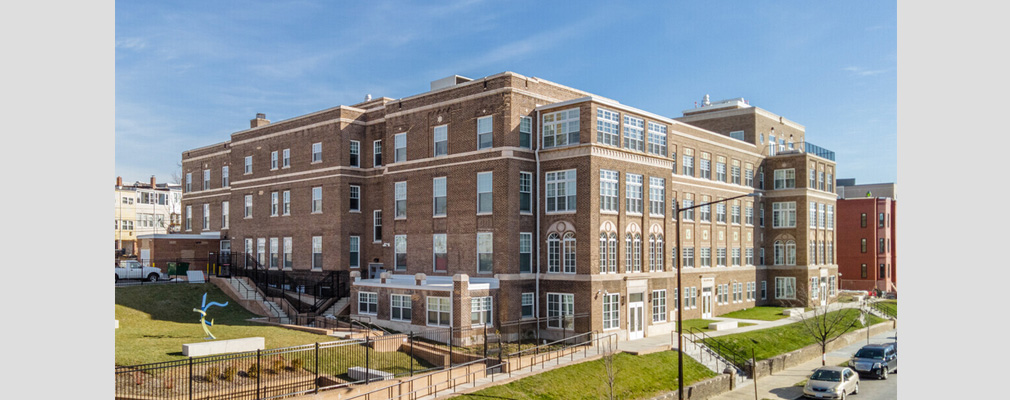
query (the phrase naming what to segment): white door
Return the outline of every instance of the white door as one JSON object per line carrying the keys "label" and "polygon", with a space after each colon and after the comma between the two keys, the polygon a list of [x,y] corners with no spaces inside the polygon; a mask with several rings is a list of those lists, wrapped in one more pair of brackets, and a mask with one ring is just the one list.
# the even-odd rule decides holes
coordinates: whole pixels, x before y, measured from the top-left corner
{"label": "white door", "polygon": [[827,303],[827,284],[825,278],[822,277],[820,280],[820,288],[819,292],[820,304],[821,306],[825,306]]}
{"label": "white door", "polygon": [[712,318],[712,287],[702,287],[702,318]]}
{"label": "white door", "polygon": [[629,318],[628,331],[628,340],[640,339],[644,337],[644,324],[643,320],[644,306],[643,293],[630,293],[628,303]]}

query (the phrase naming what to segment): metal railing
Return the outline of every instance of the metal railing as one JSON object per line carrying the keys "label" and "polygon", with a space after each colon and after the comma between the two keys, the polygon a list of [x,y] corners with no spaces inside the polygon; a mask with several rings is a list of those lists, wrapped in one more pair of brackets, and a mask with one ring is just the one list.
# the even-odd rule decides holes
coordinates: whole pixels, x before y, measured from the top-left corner
{"label": "metal railing", "polygon": [[[451,389],[455,393],[461,379],[465,380],[462,385],[469,383],[475,388],[477,379],[472,379],[476,374],[482,373],[486,376],[490,376],[493,382],[496,374],[492,371],[502,367],[503,363],[499,362],[493,365],[486,365],[494,360],[485,358],[461,364],[446,370],[432,372],[384,387],[371,390],[348,398],[348,400],[370,400],[374,399],[395,400],[405,398],[411,400],[427,396],[436,396],[440,392]],[[453,377],[453,371],[464,368],[468,371],[461,376]],[[423,382],[424,386],[415,390],[415,382]],[[484,367],[472,372],[470,367],[480,365]],[[400,393],[402,386],[407,386],[408,393]],[[438,374],[445,374],[445,380],[437,379]],[[441,383],[444,387],[438,388]]]}
{"label": "metal railing", "polygon": [[708,351],[710,356],[714,357],[717,361],[716,366],[718,370],[718,359],[728,365],[741,372],[754,373],[748,369],[750,358],[738,349],[731,347],[719,340],[706,334],[704,331],[696,328],[688,328],[685,333],[684,338],[694,343],[699,349],[699,361],[703,361],[704,352]]}
{"label": "metal railing", "polygon": [[833,161],[835,161],[835,153],[832,151],[813,144],[809,142],[801,142],[797,143],[789,143],[794,148],[790,148],[780,144],[776,146],[776,150],[770,150],[769,156],[773,151],[775,155],[798,154],[804,153],[813,155]]}

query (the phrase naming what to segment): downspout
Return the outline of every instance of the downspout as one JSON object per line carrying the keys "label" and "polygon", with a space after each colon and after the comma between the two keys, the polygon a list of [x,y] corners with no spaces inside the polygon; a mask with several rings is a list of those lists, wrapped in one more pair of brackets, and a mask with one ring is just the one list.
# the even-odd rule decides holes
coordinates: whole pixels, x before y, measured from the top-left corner
{"label": "downspout", "polygon": [[[540,146],[537,142],[535,152],[536,174],[535,184],[537,196],[536,201],[536,249],[537,247],[535,286],[535,308],[538,321],[541,315],[539,304],[540,294],[539,287],[541,258],[542,252],[540,251],[541,221],[540,202],[541,198],[540,193],[540,185],[541,179],[539,153]],[[542,121],[540,117],[540,111],[536,110],[537,126],[537,134],[539,135],[542,130]]]}

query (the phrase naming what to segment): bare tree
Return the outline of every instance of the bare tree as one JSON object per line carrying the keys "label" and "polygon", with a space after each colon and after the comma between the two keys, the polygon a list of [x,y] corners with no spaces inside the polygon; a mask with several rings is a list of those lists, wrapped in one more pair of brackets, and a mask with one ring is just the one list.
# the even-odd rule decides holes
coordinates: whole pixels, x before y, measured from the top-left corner
{"label": "bare tree", "polygon": [[[816,305],[813,310],[800,314],[800,321],[806,332],[810,334],[821,348],[822,357],[822,366],[826,365],[826,350],[828,345],[859,323],[860,310],[856,309],[837,306],[837,297],[828,299],[825,305]],[[800,304],[806,303],[807,295],[807,290],[798,287],[796,291],[797,298],[794,302]]]}
{"label": "bare tree", "polygon": [[170,176],[171,180],[171,183],[176,184],[180,184],[182,183],[181,174],[182,169],[182,165],[181,161],[176,163],[176,169],[172,172]]}
{"label": "bare tree", "polygon": [[606,385],[606,395],[609,400],[614,400],[617,398],[616,385],[616,379],[618,371],[614,360],[615,352],[611,347],[611,345],[608,341],[605,346],[606,349],[601,359],[604,367],[603,375],[601,378]]}

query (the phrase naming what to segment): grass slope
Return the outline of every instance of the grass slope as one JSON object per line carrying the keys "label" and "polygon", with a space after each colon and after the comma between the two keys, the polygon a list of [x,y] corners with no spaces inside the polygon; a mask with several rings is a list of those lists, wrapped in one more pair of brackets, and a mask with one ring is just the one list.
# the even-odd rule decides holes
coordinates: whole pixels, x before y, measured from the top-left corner
{"label": "grass slope", "polygon": [[769,321],[774,321],[787,317],[781,312],[787,308],[782,307],[762,306],[757,306],[720,315],[720,317]]}
{"label": "grass slope", "polygon": [[[715,339],[732,348],[736,348],[741,354],[750,355],[753,346],[757,360],[762,360],[799,349],[817,343],[815,338],[805,329],[801,321],[778,327],[720,336]],[[832,313],[847,312],[846,326],[859,317],[859,311],[851,308],[846,310],[836,311]],[[883,319],[870,315],[867,322],[871,325],[884,321]],[[857,320],[854,326],[846,332],[863,328]]]}

